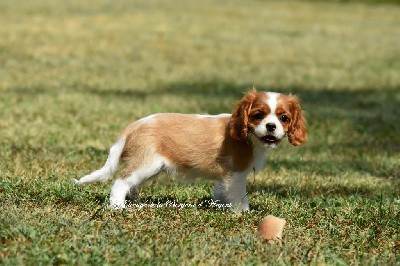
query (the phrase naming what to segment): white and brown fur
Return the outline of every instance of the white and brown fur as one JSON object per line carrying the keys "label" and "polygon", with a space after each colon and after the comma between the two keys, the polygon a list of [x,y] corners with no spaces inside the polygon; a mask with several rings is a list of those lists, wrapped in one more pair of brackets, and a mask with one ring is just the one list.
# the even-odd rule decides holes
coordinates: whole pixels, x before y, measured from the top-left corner
{"label": "white and brown fur", "polygon": [[303,144],[307,137],[305,119],[298,100],[295,96],[269,92],[258,92],[254,89],[246,94],[234,107],[232,114],[208,115],[175,114],[171,113],[155,114],[136,121],[121,132],[116,143],[112,146],[107,160],[104,166],[100,169],[75,181],[78,185],[98,181],[105,181],[116,172],[119,162],[123,162],[125,166],[120,176],[113,184],[110,199],[110,206],[114,208],[124,208],[127,195],[143,183],[163,171],[169,174],[176,172],[191,176],[198,176],[215,180],[214,199],[222,203],[231,205],[234,211],[244,211],[249,210],[249,204],[246,192],[246,178],[249,173],[262,169],[265,159],[265,150],[269,148],[275,148],[286,135],[290,143],[295,146]]}

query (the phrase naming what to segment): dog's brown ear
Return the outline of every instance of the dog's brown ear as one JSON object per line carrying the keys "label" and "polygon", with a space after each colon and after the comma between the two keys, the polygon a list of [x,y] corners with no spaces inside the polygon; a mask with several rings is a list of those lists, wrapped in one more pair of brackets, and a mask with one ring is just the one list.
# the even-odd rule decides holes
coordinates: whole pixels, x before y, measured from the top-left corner
{"label": "dog's brown ear", "polygon": [[299,101],[296,96],[290,95],[289,96],[290,111],[292,115],[292,118],[289,126],[288,135],[289,142],[294,146],[298,146],[304,144],[307,140],[307,125],[303,110],[301,108]]}
{"label": "dog's brown ear", "polygon": [[251,89],[235,106],[232,112],[230,123],[230,135],[233,139],[240,140],[245,140],[247,136],[248,130],[248,116],[252,107],[253,103],[256,98],[256,94],[257,92],[255,88]]}

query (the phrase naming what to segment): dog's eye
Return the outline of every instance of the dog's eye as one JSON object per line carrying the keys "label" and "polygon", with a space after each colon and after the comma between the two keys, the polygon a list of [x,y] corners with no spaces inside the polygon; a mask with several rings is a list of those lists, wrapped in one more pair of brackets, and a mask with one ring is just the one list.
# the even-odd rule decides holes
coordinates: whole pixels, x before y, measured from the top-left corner
{"label": "dog's eye", "polygon": [[264,114],[262,113],[255,113],[253,116],[254,119],[259,120],[263,119],[264,118]]}
{"label": "dog's eye", "polygon": [[282,115],[281,117],[280,115],[280,120],[285,123],[290,121],[290,118],[288,116],[284,115]]}

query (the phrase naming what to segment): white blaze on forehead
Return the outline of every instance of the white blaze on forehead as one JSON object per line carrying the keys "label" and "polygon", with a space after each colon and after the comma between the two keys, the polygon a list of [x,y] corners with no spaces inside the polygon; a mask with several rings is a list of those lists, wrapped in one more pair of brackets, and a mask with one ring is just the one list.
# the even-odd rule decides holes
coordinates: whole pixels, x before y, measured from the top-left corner
{"label": "white blaze on forehead", "polygon": [[[279,97],[282,94],[278,93],[272,92],[267,92],[266,95],[267,97],[266,102],[269,107],[270,111],[270,113],[254,128],[254,132],[257,137],[263,137],[267,135],[268,134],[272,135],[279,139],[281,139],[285,134],[284,129],[276,113]],[[270,123],[271,123],[275,124],[276,128],[273,132],[274,133],[268,133],[266,126],[266,125]]]}
{"label": "white blaze on forehead", "polygon": [[277,106],[278,99],[279,93],[271,92],[267,92],[267,103],[270,108],[270,114],[274,114],[276,110]]}

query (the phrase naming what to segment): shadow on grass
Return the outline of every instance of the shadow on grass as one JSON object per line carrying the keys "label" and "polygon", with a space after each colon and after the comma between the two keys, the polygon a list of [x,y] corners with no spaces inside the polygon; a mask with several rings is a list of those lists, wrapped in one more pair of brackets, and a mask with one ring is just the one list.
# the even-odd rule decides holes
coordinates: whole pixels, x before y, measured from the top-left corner
{"label": "shadow on grass", "polygon": [[124,97],[145,98],[166,95],[175,95],[195,97],[211,97],[222,98],[229,97],[240,98],[250,87],[236,85],[232,83],[227,83],[216,81],[210,81],[212,82],[196,83],[178,83],[163,87],[155,88],[151,90],[143,90],[136,88],[124,88],[114,89],[110,88],[102,89],[88,88],[83,91],[86,92],[101,96],[114,97]]}
{"label": "shadow on grass", "polygon": [[310,184],[305,187],[301,187],[293,185],[271,184],[272,185],[258,184],[253,184],[249,185],[248,189],[248,193],[250,196],[255,192],[263,194],[274,195],[279,198],[287,198],[291,197],[296,196],[311,198],[317,196],[330,197],[334,197],[341,196],[346,197],[354,195],[365,196],[372,196],[382,194],[382,193],[388,196],[395,196],[398,194],[396,193],[397,189],[394,185],[390,191],[386,189],[383,191],[375,188],[371,186],[353,186],[341,185],[336,183],[333,185],[325,185],[317,186]]}
{"label": "shadow on grass", "polygon": [[[355,187],[354,186],[338,185],[339,184],[324,186],[314,186],[311,184],[306,187],[300,187],[288,185],[275,184],[271,185],[254,184],[249,187],[250,209],[258,211],[262,211],[266,208],[265,203],[260,203],[255,199],[261,195],[272,195],[281,200],[296,198],[301,197],[304,204],[310,201],[322,201],[332,199],[344,198],[348,200],[351,197],[355,197],[361,199],[376,200],[384,198],[388,201],[397,199],[398,193],[399,185],[391,187],[390,189],[377,189],[371,186],[367,187],[363,186]],[[253,196],[253,192],[257,192],[257,196]]]}
{"label": "shadow on grass", "polygon": [[331,161],[323,161],[316,159],[315,161],[311,160],[307,161],[301,160],[293,160],[281,158],[275,158],[272,160],[268,160],[266,166],[276,171],[282,168],[299,172],[300,173],[308,174],[313,173],[322,176],[338,176],[346,174],[350,171],[361,176],[366,176],[371,175],[386,178],[398,177],[400,174],[399,168],[385,163],[375,164],[371,163],[358,158],[350,160],[340,161],[333,160]]}

